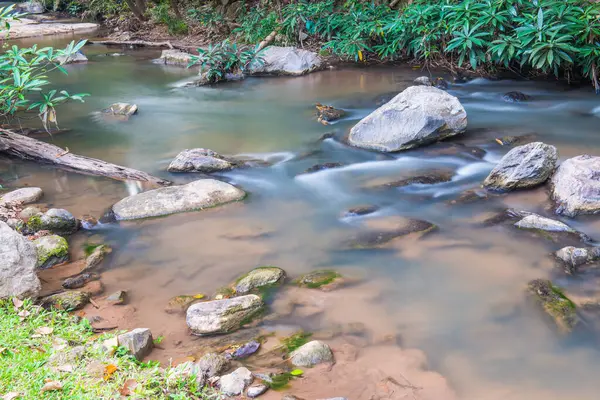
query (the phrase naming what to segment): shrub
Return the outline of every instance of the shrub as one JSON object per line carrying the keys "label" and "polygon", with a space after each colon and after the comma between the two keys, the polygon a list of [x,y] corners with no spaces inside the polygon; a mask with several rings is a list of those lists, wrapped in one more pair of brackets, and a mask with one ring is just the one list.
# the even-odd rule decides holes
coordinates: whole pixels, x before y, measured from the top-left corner
{"label": "shrub", "polygon": [[200,64],[201,68],[209,83],[214,83],[223,80],[228,73],[236,74],[237,73],[242,73],[247,69],[251,62],[255,62],[262,63],[263,61],[258,52],[257,47],[245,46],[239,46],[226,40],[222,42],[214,45],[210,45],[207,49],[198,48],[199,56],[193,56],[190,65]]}

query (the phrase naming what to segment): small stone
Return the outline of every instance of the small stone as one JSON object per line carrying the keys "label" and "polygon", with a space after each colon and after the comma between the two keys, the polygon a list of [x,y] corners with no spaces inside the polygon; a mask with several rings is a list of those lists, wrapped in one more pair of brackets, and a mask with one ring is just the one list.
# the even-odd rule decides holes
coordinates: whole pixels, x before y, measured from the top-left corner
{"label": "small stone", "polygon": [[374,205],[364,205],[366,206],[361,206],[353,207],[349,209],[345,212],[343,213],[343,217],[350,217],[361,216],[371,214],[379,210],[379,207]]}
{"label": "small stone", "polygon": [[88,215],[84,215],[81,219],[81,225],[82,229],[87,230],[91,230],[98,225],[98,221],[95,217]]}
{"label": "small stone", "polygon": [[48,308],[54,308],[58,309],[71,311],[81,309],[89,302],[90,296],[88,293],[81,291],[67,291],[44,297],[41,301],[41,306]]}
{"label": "small stone", "polygon": [[340,274],[335,271],[331,270],[318,270],[306,274],[302,276],[296,281],[300,287],[315,288],[319,288],[326,285],[329,285],[342,278]]}
{"label": "small stone", "polygon": [[338,162],[329,162],[327,163],[317,164],[305,170],[303,173],[306,174],[317,172],[329,169],[337,168],[342,166],[344,165]]}
{"label": "small stone", "polygon": [[43,193],[42,189],[37,187],[28,187],[15,190],[7,193],[0,196],[0,204],[3,204],[11,202],[18,202],[22,204],[26,204],[33,203],[37,201],[42,197]]}
{"label": "small stone", "polygon": [[87,256],[85,262],[85,266],[81,272],[89,272],[95,269],[99,265],[100,265],[107,255],[111,253],[112,251],[111,247],[107,245],[100,245],[95,247],[93,251]]}
{"label": "small stone", "polygon": [[89,273],[83,273],[76,276],[65,279],[62,285],[65,289],[75,289],[80,288],[84,286],[88,283],[92,281],[99,280],[100,278],[99,274]]}
{"label": "small stone", "polygon": [[57,57],[57,61],[61,64],[83,63],[84,63],[88,62],[88,58],[81,52],[79,51],[69,56],[59,56]]}
{"label": "small stone", "polygon": [[126,304],[127,300],[127,292],[122,290],[120,290],[108,296],[106,299],[107,302],[113,305],[122,305]]}
{"label": "small stone", "polygon": [[546,313],[552,317],[561,331],[566,333],[571,331],[578,324],[579,319],[576,313],[576,305],[563,293],[561,289],[554,285],[549,280],[537,279],[529,282],[528,287],[529,291],[540,301]]}
{"label": "small stone", "polygon": [[556,214],[574,217],[580,214],[595,214],[600,213],[600,157],[596,157],[588,155],[582,155],[565,160],[557,169],[551,179],[552,193],[552,198],[556,203]]}
{"label": "small stone", "polygon": [[118,342],[120,346],[126,347],[133,356],[140,361],[152,351],[153,345],[153,338],[150,329],[144,328],[138,328],[124,334],[118,335]]}
{"label": "small stone", "polygon": [[100,280],[97,280],[89,282],[86,284],[81,289],[81,291],[84,292],[88,293],[91,297],[95,297],[100,295],[103,294],[105,289],[103,284]]}
{"label": "small stone", "polygon": [[34,216],[40,216],[43,214],[42,210],[37,207],[33,206],[28,206],[21,211],[19,215],[20,218],[26,221],[30,218]]}
{"label": "small stone", "polygon": [[115,335],[115,337],[105,340],[102,342],[102,346],[103,350],[111,356],[114,354],[116,350],[119,346],[119,342],[117,337]]}
{"label": "small stone", "polygon": [[245,391],[243,390],[252,383],[253,379],[252,373],[248,369],[244,367],[240,367],[231,373],[226,375],[222,376],[219,382],[221,392],[227,396],[235,396],[240,395]]}
{"label": "small stone", "polygon": [[239,347],[234,350],[228,350],[224,353],[226,358],[238,359],[242,359],[248,357],[256,352],[260,347],[260,342],[253,340],[246,343]]}
{"label": "small stone", "polygon": [[33,241],[38,255],[37,267],[43,269],[49,268],[55,265],[69,261],[69,249],[68,242],[63,237],[56,235],[50,235],[41,237]]}
{"label": "small stone", "polygon": [[59,235],[69,235],[77,231],[79,227],[79,222],[71,213],[63,209],[51,209],[40,216],[31,216],[27,222],[27,227],[35,232],[42,230],[47,230]]}
{"label": "small stone", "polygon": [[234,165],[223,156],[209,149],[197,148],[193,149],[187,149],[179,153],[176,157],[170,164],[167,170],[170,172],[198,172],[209,173],[228,170],[234,168]]}
{"label": "small stone", "polygon": [[235,292],[238,294],[246,294],[259,289],[270,287],[280,284],[284,281],[286,276],[285,271],[277,267],[265,266],[263,267],[259,267],[252,270],[238,279],[235,284]]}
{"label": "small stone", "polygon": [[263,394],[268,390],[268,386],[261,384],[256,384],[251,386],[247,388],[246,396],[250,398],[255,398]]}
{"label": "small stone", "polygon": [[230,365],[229,360],[225,357],[219,354],[215,353],[206,354],[198,360],[197,364],[206,379],[214,377],[220,374],[229,369]]}
{"label": "small stone", "polygon": [[334,108],[334,107],[318,103],[316,104],[317,112],[317,117],[319,122],[325,123],[334,121],[339,119],[345,116],[347,113],[343,110]]}
{"label": "small stone", "polygon": [[164,311],[169,314],[175,314],[179,313],[184,314],[191,305],[195,302],[200,300],[198,297],[190,295],[180,295],[174,297],[170,299]]}
{"label": "small stone", "polygon": [[517,91],[506,92],[502,97],[504,101],[513,103],[514,102],[522,102],[531,99],[531,97],[521,92]]}
{"label": "small stone", "polygon": [[250,322],[259,315],[263,310],[264,304],[261,298],[253,294],[228,299],[208,301],[194,304],[188,308],[186,315],[186,321],[193,334],[198,335],[206,335],[232,332],[239,329],[245,324]]}
{"label": "small stone", "polygon": [[137,113],[138,111],[138,106],[134,104],[124,103],[114,103],[108,108],[103,110],[103,112],[109,114],[122,116],[129,117]]}
{"label": "small stone", "polygon": [[362,230],[345,241],[341,244],[344,249],[354,250],[369,249],[382,247],[397,239],[413,234],[424,235],[436,229],[437,226],[427,221],[398,216],[386,216],[379,218],[372,218],[365,220],[364,224],[367,229]]}
{"label": "small stone", "polygon": [[181,66],[186,67],[191,63],[192,59],[192,55],[188,53],[175,49],[167,49],[162,51],[159,61],[162,63],[169,65],[177,65]]}
{"label": "small stone", "polygon": [[432,83],[429,77],[425,76],[422,76],[417,78],[412,82],[416,85],[431,86],[432,86]]}
{"label": "small stone", "polygon": [[326,344],[315,340],[305,344],[290,354],[290,360],[293,365],[300,367],[311,367],[318,364],[325,363],[332,363],[334,360],[330,347]]}
{"label": "small stone", "polygon": [[554,253],[555,257],[561,261],[568,273],[574,273],[581,266],[599,259],[600,257],[600,248],[595,247],[591,248],[578,248],[571,246],[567,246]]}

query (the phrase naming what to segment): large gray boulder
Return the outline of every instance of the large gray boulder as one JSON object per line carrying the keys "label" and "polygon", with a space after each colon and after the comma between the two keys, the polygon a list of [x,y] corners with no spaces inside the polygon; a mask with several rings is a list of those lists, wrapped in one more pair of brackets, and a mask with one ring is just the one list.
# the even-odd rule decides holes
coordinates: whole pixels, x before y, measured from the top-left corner
{"label": "large gray boulder", "polygon": [[221,155],[209,149],[197,148],[193,149],[187,149],[179,153],[176,157],[170,164],[168,168],[168,172],[199,172],[208,173],[228,170],[233,168],[234,164]]}
{"label": "large gray boulder", "polygon": [[410,149],[456,135],[464,131],[467,126],[467,114],[458,99],[444,91],[431,86],[411,86],[363,119],[351,129],[348,138],[348,143],[356,147],[385,152],[392,152]]}
{"label": "large gray boulder", "polygon": [[574,217],[580,214],[595,214],[600,212],[600,157],[596,157],[588,155],[580,155],[566,160],[559,166],[551,180],[552,192],[552,197],[556,204],[556,213],[564,216]]}
{"label": "large gray boulder", "polygon": [[243,199],[245,195],[244,191],[228,183],[212,179],[202,179],[180,186],[174,186],[161,188],[130,196],[116,203],[112,208],[115,216],[118,220],[130,220],[168,215],[176,213],[200,210]]}
{"label": "large gray boulder", "polygon": [[36,274],[37,252],[34,244],[12,229],[4,222],[0,221],[0,299],[15,296],[21,298],[31,297],[32,298],[37,298],[41,289],[41,284]]}
{"label": "large gray boulder", "polygon": [[188,308],[186,315],[186,321],[193,334],[198,335],[205,335],[225,333],[231,332],[237,330],[257,316],[262,312],[264,304],[262,300],[259,296],[253,294],[227,299],[209,301],[194,304]]}
{"label": "large gray boulder", "polygon": [[555,168],[558,157],[557,149],[553,146],[545,144],[541,142],[534,142],[511,149],[500,161],[484,181],[484,186],[489,189],[496,190],[508,190],[529,188],[534,187],[543,183],[551,176]]}
{"label": "large gray boulder", "polygon": [[328,344],[315,340],[305,344],[290,354],[290,361],[294,366],[305,367],[311,367],[318,364],[325,363],[332,363],[334,360],[333,354]]}
{"label": "large gray boulder", "polygon": [[18,202],[22,204],[26,204],[33,203],[37,201],[41,198],[43,194],[42,189],[35,187],[28,187],[15,190],[2,195],[0,195],[0,204],[3,204],[11,202]]}
{"label": "large gray boulder", "polygon": [[187,53],[176,49],[167,49],[162,51],[161,55],[158,61],[165,64],[170,65],[177,65],[187,67],[191,63],[192,59],[192,54]]}
{"label": "large gray boulder", "polygon": [[306,50],[290,47],[269,46],[257,55],[260,60],[256,59],[251,62],[246,72],[250,75],[286,75],[297,76],[307,74],[322,67],[322,60],[316,53]]}

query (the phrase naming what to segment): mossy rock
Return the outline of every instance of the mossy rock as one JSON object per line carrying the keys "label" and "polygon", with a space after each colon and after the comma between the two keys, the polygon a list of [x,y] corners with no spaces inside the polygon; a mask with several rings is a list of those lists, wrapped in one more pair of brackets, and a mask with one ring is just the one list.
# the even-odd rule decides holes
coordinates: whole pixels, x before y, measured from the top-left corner
{"label": "mossy rock", "polygon": [[552,317],[561,331],[567,333],[572,331],[575,326],[580,322],[576,312],[576,306],[574,302],[567,297],[561,289],[548,280],[537,279],[529,282],[528,289],[542,305],[546,313]]}
{"label": "mossy rock", "polygon": [[255,268],[237,279],[233,286],[236,294],[245,294],[259,291],[274,287],[283,283],[286,277],[285,271],[280,268],[271,266],[264,266]]}
{"label": "mossy rock", "polygon": [[[438,228],[437,226],[427,221],[401,217],[382,217],[381,219],[383,223],[381,227],[377,226],[379,221],[375,221],[372,228],[354,235],[353,237],[343,243],[342,247],[346,249],[356,250],[377,248],[381,247],[398,238],[404,237],[413,234],[419,234],[424,235]],[[389,218],[389,222],[384,221]]]}
{"label": "mossy rock", "polygon": [[38,268],[45,269],[69,260],[69,249],[68,242],[63,237],[56,235],[51,235],[47,236],[43,236],[33,241],[33,242],[36,247],[38,259],[36,265]]}
{"label": "mossy rock", "polygon": [[97,266],[101,264],[107,255],[108,255],[112,252],[112,248],[110,246],[102,244],[103,245],[86,245],[85,250],[86,255],[85,266],[82,272],[86,272],[94,270]]}
{"label": "mossy rock", "polygon": [[191,305],[201,300],[206,297],[203,295],[180,295],[172,298],[168,301],[167,305],[164,310],[166,313],[173,314],[184,314]]}
{"label": "mossy rock", "polygon": [[79,222],[69,211],[62,209],[51,209],[41,215],[35,215],[30,217],[27,222],[27,226],[31,232],[36,232],[42,230],[47,230],[53,233],[61,235],[67,235],[72,234],[78,230],[79,226]]}
{"label": "mossy rock", "polygon": [[222,287],[218,289],[217,289],[215,293],[214,299],[217,300],[226,299],[234,297],[236,294],[235,289],[231,287]]}
{"label": "mossy rock", "polygon": [[81,291],[67,291],[48,296],[42,299],[41,302],[42,306],[46,308],[54,308],[64,310],[77,310],[82,308],[89,302],[90,298],[89,293]]}
{"label": "mossy rock", "polygon": [[331,270],[317,270],[304,275],[295,281],[298,285],[298,286],[310,288],[319,288],[328,287],[332,285],[336,284],[343,280],[343,278],[338,272]]}

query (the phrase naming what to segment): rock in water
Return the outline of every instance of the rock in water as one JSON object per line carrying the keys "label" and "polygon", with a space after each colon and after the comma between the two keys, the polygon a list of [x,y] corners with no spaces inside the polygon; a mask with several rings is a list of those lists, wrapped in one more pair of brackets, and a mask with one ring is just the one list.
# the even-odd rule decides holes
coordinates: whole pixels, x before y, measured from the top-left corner
{"label": "rock in water", "polygon": [[124,305],[127,301],[127,292],[123,290],[120,290],[108,296],[106,299],[107,302],[113,305]]}
{"label": "rock in water", "polygon": [[193,334],[198,335],[207,335],[231,332],[237,330],[257,316],[262,312],[264,305],[263,300],[258,296],[252,294],[228,299],[208,301],[194,304],[188,308],[186,315],[186,321]]}
{"label": "rock in water", "polygon": [[176,157],[170,164],[168,168],[168,172],[199,172],[208,173],[233,169],[234,165],[219,154],[209,149],[197,148],[195,149],[187,149],[179,153]]}
{"label": "rock in water", "polygon": [[84,286],[88,283],[100,279],[99,275],[92,273],[83,273],[76,276],[69,278],[65,279],[62,285],[65,289],[75,289],[80,288]]}
{"label": "rock in water", "polygon": [[600,248],[595,247],[589,248],[578,248],[571,246],[567,246],[554,253],[555,257],[563,263],[565,270],[569,273],[574,273],[580,266],[594,261],[600,259]]}
{"label": "rock in water", "polygon": [[41,289],[41,285],[36,273],[37,255],[35,245],[20,234],[12,229],[4,222],[0,221],[0,299],[11,297],[26,298],[26,297],[37,298]]}
{"label": "rock in water", "polygon": [[219,382],[220,390],[227,396],[237,396],[242,394],[246,387],[247,387],[252,383],[253,379],[252,373],[248,369],[244,367],[240,367],[231,373],[226,375],[222,376]]}
{"label": "rock in water", "polygon": [[42,306],[48,308],[52,307],[58,309],[71,311],[81,309],[88,303],[90,298],[90,294],[86,292],[80,291],[67,291],[45,297],[41,301]]}
{"label": "rock in water", "polygon": [[543,183],[550,177],[555,168],[558,157],[557,149],[553,146],[545,144],[541,142],[534,142],[511,149],[500,161],[484,181],[484,186],[489,189],[496,190],[508,190],[529,188],[534,187]]}
{"label": "rock in water", "polygon": [[338,162],[327,162],[329,163],[316,164],[306,169],[302,174],[305,174],[317,172],[330,169],[341,167],[344,165]]}
{"label": "rock in water", "polygon": [[344,110],[333,108],[335,107],[319,104],[321,103],[316,103],[317,113],[317,117],[319,122],[324,123],[331,122],[339,119],[345,116],[346,112]]}
{"label": "rock in water", "polygon": [[163,50],[160,57],[159,62],[169,65],[177,65],[187,67],[192,60],[192,55],[188,53],[179,50],[173,49],[166,49],[168,50]]}
{"label": "rock in water", "polygon": [[80,52],[76,52],[76,53],[69,56],[59,56],[57,57],[57,61],[61,64],[83,63],[87,62],[89,60],[88,59],[84,54]]}
{"label": "rock in water", "polygon": [[128,117],[132,116],[138,112],[138,106],[134,104],[124,103],[113,103],[110,107],[103,110],[104,113],[109,114]]}
{"label": "rock in water", "polygon": [[43,236],[33,241],[37,251],[38,257],[37,268],[45,269],[69,260],[69,249],[67,241],[63,237],[56,235],[50,235],[48,236]]}
{"label": "rock in water", "polygon": [[125,346],[135,358],[140,361],[152,351],[153,345],[153,338],[150,329],[144,328],[138,328],[124,334],[118,335],[118,342],[120,346]]}
{"label": "rock in water", "polygon": [[95,247],[91,253],[87,256],[85,262],[85,266],[81,272],[89,272],[95,269],[99,265],[100,265],[106,256],[112,252],[111,246],[106,245],[100,245]]}
{"label": "rock in water", "polygon": [[429,77],[427,76],[422,76],[417,78],[413,80],[414,85],[431,86],[432,86],[432,83]]}
{"label": "rock in water", "polygon": [[393,152],[409,149],[434,142],[463,132],[467,126],[467,114],[458,99],[444,91],[434,87],[424,86],[411,86],[363,119],[351,129],[347,140],[352,146],[384,152]]}
{"label": "rock in water", "polygon": [[297,279],[296,283],[300,286],[314,289],[333,284],[343,279],[341,275],[337,272],[332,270],[318,270],[306,274]]}
{"label": "rock in water", "polygon": [[596,157],[588,155],[580,155],[566,160],[560,165],[551,180],[552,192],[552,197],[556,204],[556,214],[574,217],[580,214],[595,214],[600,212],[600,157]]}
{"label": "rock in water", "polygon": [[293,365],[300,367],[311,367],[323,363],[332,363],[334,360],[333,354],[330,348],[327,344],[315,340],[307,343],[291,353],[290,360]]}
{"label": "rock in water", "polygon": [[383,216],[385,217],[367,219],[364,224],[368,229],[361,231],[342,243],[342,247],[346,249],[366,249],[382,247],[394,240],[412,234],[419,234],[423,235],[436,229],[436,225],[426,221],[398,216]]}
{"label": "rock in water", "polygon": [[257,57],[250,64],[247,73],[251,75],[286,75],[297,76],[306,74],[321,68],[322,60],[317,54],[313,52],[292,47],[270,46],[258,53]]}
{"label": "rock in water", "polygon": [[268,386],[263,384],[256,384],[251,386],[247,389],[246,396],[250,398],[255,398],[263,394],[268,390]]}
{"label": "rock in water", "polygon": [[506,92],[502,97],[505,102],[520,102],[529,100],[531,97],[521,92],[517,91]]}
{"label": "rock in water", "polygon": [[184,314],[190,306],[195,302],[200,301],[201,298],[193,295],[180,295],[174,297],[170,299],[164,311],[170,314],[174,314],[179,313]]}
{"label": "rock in water", "polygon": [[27,222],[27,227],[35,232],[42,230],[47,230],[60,235],[69,235],[75,233],[79,227],[79,222],[69,211],[62,209],[56,209],[52,208],[40,216],[36,215],[29,218]]}
{"label": "rock in water", "polygon": [[286,276],[285,271],[277,267],[265,266],[263,267],[259,267],[252,270],[238,279],[235,284],[235,290],[237,294],[246,294],[254,290],[255,290],[280,284],[284,281]]}
{"label": "rock in water", "polygon": [[560,288],[554,285],[549,280],[537,279],[529,282],[528,287],[529,291],[537,298],[542,305],[546,313],[550,315],[555,321],[561,331],[566,332],[570,332],[579,321],[576,312],[576,307],[574,303],[564,295]]}
{"label": "rock in water", "polygon": [[130,220],[168,215],[176,213],[200,210],[243,199],[245,195],[244,191],[230,184],[212,179],[201,179],[185,185],[160,188],[131,196],[120,201],[113,206],[113,211],[117,220]]}
{"label": "rock in water", "polygon": [[208,353],[203,356],[198,360],[197,364],[200,370],[205,378],[211,378],[220,374],[227,370],[230,366],[230,363],[228,359],[221,355],[216,353]]}
{"label": "rock in water", "polygon": [[26,204],[33,203],[37,201],[42,197],[43,193],[42,189],[35,187],[28,187],[15,190],[7,193],[0,196],[0,204],[12,202],[18,202],[22,204]]}

